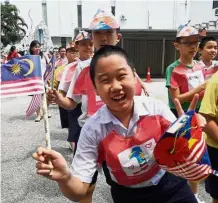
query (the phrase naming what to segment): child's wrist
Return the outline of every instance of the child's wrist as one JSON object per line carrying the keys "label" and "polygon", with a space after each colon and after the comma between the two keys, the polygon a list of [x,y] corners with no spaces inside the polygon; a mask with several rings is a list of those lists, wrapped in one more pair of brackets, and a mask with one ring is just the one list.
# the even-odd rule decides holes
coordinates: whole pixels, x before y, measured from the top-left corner
{"label": "child's wrist", "polygon": [[69,168],[65,175],[63,175],[61,179],[57,180],[58,184],[65,184],[71,180],[72,179],[72,175],[70,171],[70,170]]}

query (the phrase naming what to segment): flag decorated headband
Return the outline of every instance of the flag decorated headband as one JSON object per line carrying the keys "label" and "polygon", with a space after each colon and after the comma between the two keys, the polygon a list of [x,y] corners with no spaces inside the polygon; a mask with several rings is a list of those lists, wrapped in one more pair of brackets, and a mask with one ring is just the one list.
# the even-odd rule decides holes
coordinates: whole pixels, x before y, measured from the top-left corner
{"label": "flag decorated headband", "polygon": [[84,31],[80,31],[80,32],[76,37],[75,42],[81,41],[84,40],[88,40],[92,39],[90,34],[88,32]]}
{"label": "flag decorated headband", "polygon": [[199,126],[196,113],[193,111],[189,111],[174,122],[163,135],[155,147],[154,152],[154,156],[156,160],[160,167],[169,172],[175,174],[173,175],[179,176],[188,180],[195,181],[199,181],[206,178],[211,174],[217,175],[218,177],[218,172],[212,169],[207,150],[204,137],[202,134],[202,128]]}
{"label": "flag decorated headband", "polygon": [[183,25],[180,25],[177,31],[177,33],[176,38],[183,37],[187,37],[197,35],[199,35],[198,31],[194,28],[190,26],[187,24]]}
{"label": "flag decorated headband", "polygon": [[114,29],[118,29],[120,27],[115,18],[113,14],[100,9],[99,9],[95,15],[93,19],[89,28],[91,30],[103,30]]}

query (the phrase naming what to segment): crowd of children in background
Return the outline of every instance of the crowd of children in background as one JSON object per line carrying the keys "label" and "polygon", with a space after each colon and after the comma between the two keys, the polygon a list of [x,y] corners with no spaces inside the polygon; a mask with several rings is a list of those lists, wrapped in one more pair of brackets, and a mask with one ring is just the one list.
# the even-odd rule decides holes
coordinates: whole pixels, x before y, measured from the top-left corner
{"label": "crowd of children in background", "polygon": [[[217,40],[213,37],[206,36],[200,39],[198,31],[191,27],[186,25],[179,27],[174,45],[177,50],[179,50],[180,58],[166,68],[166,86],[168,89],[169,107],[176,117],[178,116],[173,100],[177,98],[180,102],[184,111],[187,111],[192,99],[196,93],[200,95],[200,99],[197,105],[196,111],[197,113],[201,107],[201,113],[207,118],[208,124],[206,128],[208,132],[207,141],[210,157],[212,157],[211,162],[214,169],[218,169],[217,165],[218,161],[213,157],[217,156],[218,151],[217,142],[218,134],[217,136],[218,128],[216,123],[218,116],[218,106],[217,87],[214,87],[217,82],[215,80],[216,76],[214,76],[213,82],[209,82],[210,85],[207,84],[211,76],[217,72],[218,68],[218,61],[214,60],[217,55]],[[216,189],[218,185],[218,178],[214,176],[210,176],[206,181],[206,191],[210,194],[213,199],[213,203],[218,202],[218,190]],[[204,203],[198,199],[198,182],[189,182],[190,186],[198,201]],[[198,52],[199,61],[193,60]],[[201,102],[204,97],[204,103]],[[213,124],[211,126],[211,119]],[[204,93],[206,88],[206,94]]]}
{"label": "crowd of children in background", "polygon": [[[111,195],[115,203],[150,202],[150,203],[171,202],[192,203],[196,202],[203,203],[198,197],[198,182],[187,182],[181,178],[175,176],[159,168],[158,164],[153,160],[152,151],[160,136],[175,119],[179,117],[178,109],[189,110],[190,104],[197,93],[200,98],[194,110],[200,113],[207,119],[205,130],[210,160],[213,168],[218,171],[218,61],[214,60],[217,55],[217,40],[211,36],[200,37],[199,32],[188,25],[179,26],[174,44],[180,55],[178,59],[167,67],[165,77],[168,90],[169,108],[159,101],[149,97],[145,97],[146,88],[137,75],[134,65],[124,50],[115,46],[121,38],[119,25],[113,15],[100,9],[94,17],[89,29],[91,34],[82,30],[67,47],[60,47],[58,51],[50,52],[46,55],[40,51],[40,43],[34,40],[30,45],[29,54],[40,55],[42,60],[42,66],[43,72],[50,58],[55,54],[56,61],[55,66],[54,89],[47,92],[47,99],[49,103],[54,103],[59,105],[61,126],[68,129],[68,142],[75,155],[70,170],[63,157],[57,151],[40,148],[32,155],[37,161],[37,173],[56,181],[64,195],[70,199],[86,203],[92,202],[92,194],[94,190],[98,174],[97,170],[100,165],[103,169],[106,179],[111,188]],[[145,150],[147,165],[147,169],[140,171],[137,163],[130,163],[135,166],[134,170],[129,168],[129,151],[133,150],[130,154],[141,153],[134,147],[150,142],[152,147]],[[213,203],[218,203],[218,177],[210,175],[206,180],[206,190],[212,198]],[[10,60],[15,57],[20,57],[13,45],[6,60]],[[37,112],[36,122],[41,120],[40,112]],[[194,60],[197,54],[199,60]],[[53,164],[48,164],[48,158]],[[50,169],[54,169],[51,176]],[[94,56],[94,47],[97,51]],[[176,98],[179,102],[175,103]]]}

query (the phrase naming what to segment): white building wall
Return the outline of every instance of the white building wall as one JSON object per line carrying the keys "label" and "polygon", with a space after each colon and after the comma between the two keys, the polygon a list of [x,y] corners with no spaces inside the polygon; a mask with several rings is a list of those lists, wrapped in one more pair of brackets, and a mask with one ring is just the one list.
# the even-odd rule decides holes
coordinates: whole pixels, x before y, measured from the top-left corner
{"label": "white building wall", "polygon": [[[191,25],[217,19],[214,15],[214,10],[212,10],[212,0],[147,0],[116,0],[116,17],[120,23],[120,16],[124,15],[126,19],[125,23],[121,24],[121,28],[128,29],[146,29],[150,26],[154,29],[176,29],[181,24],[187,23],[191,19]],[[77,1],[63,0],[47,0],[48,25],[51,36],[73,37],[73,31],[77,26]],[[42,19],[42,13],[41,0],[30,1],[24,0],[11,0],[10,2],[16,5],[20,10],[20,14],[26,21],[30,27],[30,19],[27,12],[31,9],[30,15],[31,14],[33,21],[33,26],[36,26]],[[98,8],[109,10],[111,10],[111,0],[82,0],[82,25],[84,28],[88,28],[91,21]]]}
{"label": "white building wall", "polygon": [[192,10],[190,10],[189,18],[191,19],[193,24],[199,24],[199,23],[211,21],[218,20],[218,17],[215,17],[215,12],[212,8],[212,6],[213,2],[209,0],[207,1],[199,1],[201,2],[195,1],[191,1],[190,3]]}

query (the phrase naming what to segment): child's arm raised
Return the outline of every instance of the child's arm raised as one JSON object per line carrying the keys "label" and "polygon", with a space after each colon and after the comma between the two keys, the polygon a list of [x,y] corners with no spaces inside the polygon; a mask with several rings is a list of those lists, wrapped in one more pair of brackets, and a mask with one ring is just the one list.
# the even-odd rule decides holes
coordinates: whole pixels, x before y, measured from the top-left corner
{"label": "child's arm raised", "polygon": [[55,103],[62,107],[62,108],[72,110],[77,106],[77,103],[73,100],[67,97],[63,97],[65,96],[62,94],[61,94],[55,90],[51,90],[51,89],[47,91],[47,97],[48,103]]}
{"label": "child's arm raised", "polygon": [[[63,156],[59,153],[53,150],[48,149],[40,147],[41,148],[38,148],[37,152],[33,154],[33,158],[38,162],[36,162],[37,174],[44,176],[48,178],[57,182],[63,194],[68,198],[74,201],[79,201],[87,192],[90,184],[81,182],[79,178],[73,177],[67,164]],[[51,160],[52,165],[48,163],[51,163],[47,160]],[[51,168],[52,170],[53,168],[52,173],[51,172]]]}

